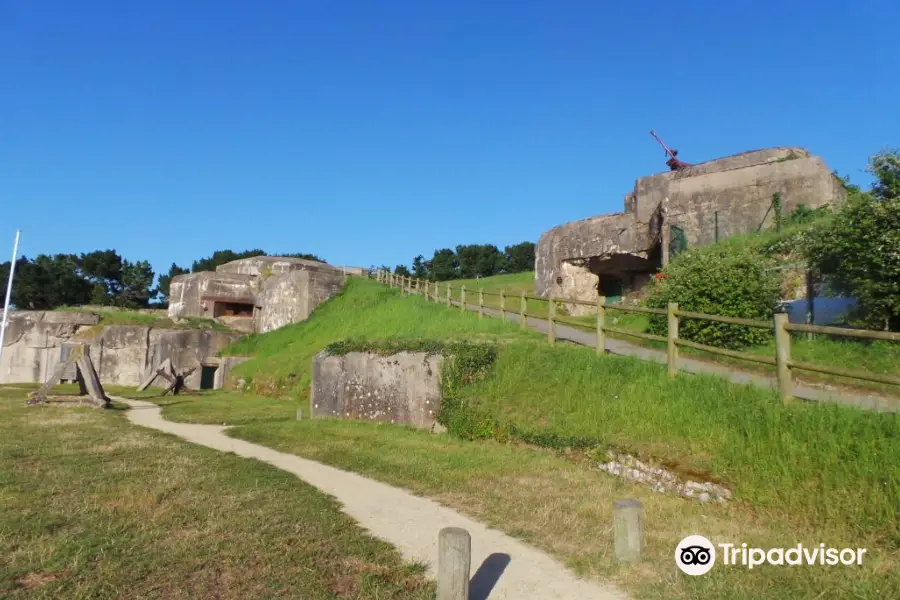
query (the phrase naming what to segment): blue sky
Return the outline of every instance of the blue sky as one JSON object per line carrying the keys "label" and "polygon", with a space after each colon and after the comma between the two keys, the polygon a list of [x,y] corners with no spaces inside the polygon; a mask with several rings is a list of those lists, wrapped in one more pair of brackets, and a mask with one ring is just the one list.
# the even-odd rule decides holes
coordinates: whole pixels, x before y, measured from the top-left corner
{"label": "blue sky", "polygon": [[21,252],[27,255],[114,248],[131,260],[148,259],[159,272],[223,248],[316,253],[335,265],[409,264],[415,254],[464,243],[508,244],[537,239],[544,230],[567,221],[619,210],[636,177],[665,170],[663,153],[647,132],[652,128],[689,163],[768,146],[798,145],[824,157],[829,166],[863,184],[866,158],[885,146],[900,146],[900,54],[897,50],[900,4],[897,0],[712,2],[488,1],[483,0],[179,1],[131,2],[0,0],[0,261],[10,252],[15,229],[23,229]]}

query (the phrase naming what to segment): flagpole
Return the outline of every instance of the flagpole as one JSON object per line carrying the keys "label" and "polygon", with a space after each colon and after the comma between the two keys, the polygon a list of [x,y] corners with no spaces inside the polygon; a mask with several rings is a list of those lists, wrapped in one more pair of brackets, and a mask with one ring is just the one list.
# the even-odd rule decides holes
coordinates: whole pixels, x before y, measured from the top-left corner
{"label": "flagpole", "polygon": [[16,233],[8,280],[3,312],[3,317],[0,323],[0,356],[2,356],[3,346],[6,331],[8,323],[9,306],[11,297],[14,274],[17,260],[18,250],[21,230],[17,230]]}

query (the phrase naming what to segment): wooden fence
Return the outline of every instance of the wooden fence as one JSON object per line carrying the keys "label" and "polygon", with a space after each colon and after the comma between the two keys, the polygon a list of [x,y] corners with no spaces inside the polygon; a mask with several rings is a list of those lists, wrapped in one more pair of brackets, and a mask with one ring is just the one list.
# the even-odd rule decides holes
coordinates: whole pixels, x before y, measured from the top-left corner
{"label": "wooden fence", "polygon": [[[502,318],[506,319],[507,313],[519,315],[519,326],[524,329],[527,324],[529,301],[548,303],[547,329],[548,343],[555,344],[557,323],[594,330],[596,334],[596,352],[605,353],[607,332],[666,344],[668,373],[672,376],[677,375],[679,348],[683,347],[776,367],[779,394],[786,403],[793,399],[792,370],[799,370],[850,378],[871,382],[900,386],[900,376],[827,366],[793,360],[791,356],[791,333],[821,334],[868,340],[900,341],[900,333],[791,323],[786,313],[776,313],[772,321],[755,320],[685,311],[680,310],[677,303],[669,303],[666,309],[657,309],[606,302],[605,297],[598,297],[596,302],[553,297],[543,298],[522,293],[517,296],[507,296],[504,291],[490,293],[478,288],[477,311],[480,319],[485,315],[484,295],[499,296],[499,308]],[[678,338],[681,319],[696,319],[764,329],[774,332],[776,347],[775,357],[725,349]],[[420,295],[427,300],[443,303],[450,307],[454,303],[451,284],[430,281],[395,275],[385,271],[376,271],[373,278],[410,295]],[[666,337],[610,326],[605,323],[609,310],[665,316],[668,324]],[[558,303],[593,307],[596,315],[596,324],[592,326],[557,313]],[[458,303],[461,311],[466,311],[470,305],[467,301],[467,288],[462,284]],[[519,310],[509,309],[507,300],[519,298]]]}

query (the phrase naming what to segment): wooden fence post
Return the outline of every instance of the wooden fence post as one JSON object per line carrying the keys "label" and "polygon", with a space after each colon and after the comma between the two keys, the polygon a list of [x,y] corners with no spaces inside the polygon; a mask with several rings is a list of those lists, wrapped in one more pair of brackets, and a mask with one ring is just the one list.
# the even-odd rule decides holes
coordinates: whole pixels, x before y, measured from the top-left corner
{"label": "wooden fence post", "polygon": [[448,281],[447,285],[446,296],[446,304],[448,308],[452,305],[451,298],[451,285]]}
{"label": "wooden fence post", "polygon": [[415,283],[415,294],[418,295],[419,295],[420,291],[420,281],[422,281],[418,278],[416,278]]}
{"label": "wooden fence post", "polygon": [[470,575],[471,563],[471,536],[465,529],[454,527],[445,527],[439,531],[437,582],[437,600],[469,600]]}
{"label": "wooden fence post", "polygon": [[678,303],[669,302],[667,306],[667,319],[668,323],[667,332],[667,356],[668,374],[673,377],[677,375],[678,369],[678,348],[676,341],[679,335],[679,320],[676,314],[678,310]]}
{"label": "wooden fence post", "polygon": [[424,297],[427,302],[429,299],[430,286],[430,282],[427,280],[425,281],[424,292]]}
{"label": "wooden fence post", "polygon": [[520,314],[520,318],[519,320],[520,324],[520,328],[525,329],[527,324],[527,300],[525,292],[521,292]]}
{"label": "wooden fence post", "polygon": [[597,302],[597,322],[596,327],[597,331],[596,350],[598,354],[605,354],[605,306],[606,300],[605,296],[599,296]]}
{"label": "wooden fence post", "polygon": [[623,562],[636,562],[640,560],[643,547],[643,511],[641,503],[635,499],[614,500],[613,516],[614,520],[614,542],[616,558]]}
{"label": "wooden fence post", "polygon": [[461,289],[461,299],[460,304],[461,312],[465,312],[466,308],[466,286],[462,284]]}
{"label": "wooden fence post", "polygon": [[548,323],[548,341],[551,345],[555,344],[556,336],[555,327],[556,305],[556,301],[551,293],[549,300]]}
{"label": "wooden fence post", "polygon": [[506,297],[504,292],[501,288],[500,293],[500,309],[501,317],[504,321],[506,320],[505,301]]}
{"label": "wooden fence post", "polygon": [[484,314],[484,296],[483,289],[479,288],[479,308],[478,313],[479,319],[483,318]]}
{"label": "wooden fence post", "polygon": [[790,367],[791,353],[791,339],[790,332],[785,328],[789,321],[789,315],[786,313],[778,313],[774,315],[776,351],[776,364],[779,392],[784,403],[790,403],[793,397],[792,380]]}

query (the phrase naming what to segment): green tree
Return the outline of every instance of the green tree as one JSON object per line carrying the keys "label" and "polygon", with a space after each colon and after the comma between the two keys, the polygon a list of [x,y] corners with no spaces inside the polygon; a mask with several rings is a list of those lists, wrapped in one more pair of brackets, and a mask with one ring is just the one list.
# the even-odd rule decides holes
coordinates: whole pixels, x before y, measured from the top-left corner
{"label": "green tree", "polygon": [[434,280],[439,281],[446,281],[455,279],[459,277],[459,267],[456,254],[452,249],[444,248],[435,251],[431,261],[431,275]]}
{"label": "green tree", "polygon": [[868,170],[876,177],[871,192],[852,193],[831,219],[816,227],[808,235],[803,249],[811,268],[818,277],[826,280],[833,291],[857,299],[857,309],[854,315],[862,325],[887,330],[900,329],[900,153],[884,151],[872,158]]}
{"label": "green tree", "polygon": [[123,258],[114,250],[109,249],[105,250],[98,250],[81,255],[80,260],[81,274],[92,284],[92,303],[104,305],[113,303],[114,298],[121,292],[122,280]]}
{"label": "green tree", "polygon": [[200,259],[193,262],[191,269],[194,273],[202,271],[215,271],[216,267],[227,263],[236,260],[258,256],[267,256],[266,252],[260,249],[254,249],[237,252],[229,249],[225,250],[217,250],[211,256]]}
{"label": "green tree", "polygon": [[284,254],[271,255],[276,256],[291,258],[297,258],[314,261],[326,263],[328,262],[314,254],[304,253],[282,253]]}
{"label": "green tree", "polygon": [[501,273],[504,268],[504,256],[496,246],[491,244],[473,244],[471,245],[460,245],[456,247],[456,253],[459,266],[459,273],[461,278],[487,277]]}
{"label": "green tree", "polygon": [[412,277],[420,279],[429,279],[429,268],[428,264],[425,260],[423,255],[421,254],[414,257],[412,265]]}
{"label": "green tree", "polygon": [[518,244],[505,247],[504,252],[506,272],[513,273],[528,271],[534,270],[535,258],[535,243],[525,241]]}
{"label": "green tree", "polygon": [[179,266],[173,262],[170,267],[169,271],[165,274],[161,274],[158,281],[157,290],[161,300],[167,303],[168,301],[171,283],[172,279],[177,276],[182,274],[186,274],[190,272],[190,270]]}
{"label": "green tree", "polygon": [[[92,286],[80,273],[79,258],[71,254],[39,255],[33,260],[23,257],[17,260],[13,287],[10,301],[15,307],[25,310],[50,310],[63,305],[83,305],[91,300]],[[10,262],[0,265],[0,279],[3,283],[3,293],[1,297],[5,302],[5,290],[9,275]]]}
{"label": "green tree", "polygon": [[394,269],[394,274],[400,276],[406,277],[410,277],[411,273],[408,268],[404,265],[397,265]]}
{"label": "green tree", "polygon": [[145,261],[130,262],[125,260],[122,267],[119,293],[112,299],[113,305],[129,308],[143,308],[147,306],[151,298],[156,295],[158,290],[152,288],[155,274],[149,262]]}

